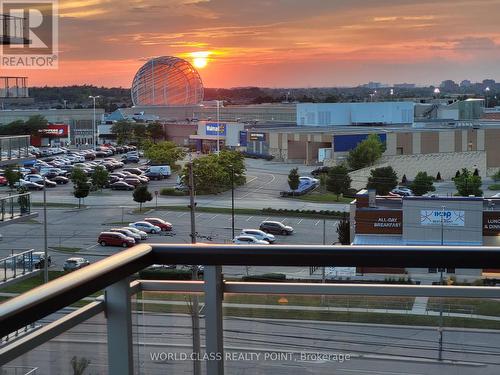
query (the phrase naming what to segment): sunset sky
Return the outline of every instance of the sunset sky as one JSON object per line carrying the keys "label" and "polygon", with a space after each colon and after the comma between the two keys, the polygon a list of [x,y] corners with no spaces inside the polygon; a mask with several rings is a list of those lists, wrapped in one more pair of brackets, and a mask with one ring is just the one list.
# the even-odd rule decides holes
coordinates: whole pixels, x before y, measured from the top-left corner
{"label": "sunset sky", "polygon": [[208,65],[199,71],[206,87],[262,86],[270,87],[351,86],[372,80],[391,83],[410,82],[421,84],[435,84],[447,79],[480,81],[485,78],[500,79],[500,0],[127,0],[60,0],[60,61],[58,71],[9,71],[8,74],[27,74],[32,86],[49,85],[87,84],[130,87],[135,72],[150,56],[171,55],[188,58],[192,62],[192,52],[204,52],[208,57]]}

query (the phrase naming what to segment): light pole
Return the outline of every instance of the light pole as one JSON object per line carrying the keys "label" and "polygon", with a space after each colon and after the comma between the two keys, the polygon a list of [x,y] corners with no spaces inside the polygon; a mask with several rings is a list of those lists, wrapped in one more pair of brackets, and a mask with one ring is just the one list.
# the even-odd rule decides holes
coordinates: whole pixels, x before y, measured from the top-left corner
{"label": "light pole", "polygon": [[218,156],[220,152],[220,101],[218,100],[216,100],[217,109],[216,113],[217,121],[217,135],[216,140],[217,138],[217,143],[216,150]]}
{"label": "light pole", "polygon": [[96,96],[89,96],[89,98],[93,100],[93,132],[92,136],[93,144],[93,149],[95,152],[96,148],[96,99],[102,97],[98,95]]}
{"label": "light pole", "polygon": [[48,283],[49,279],[48,274],[48,241],[47,218],[47,212],[46,189],[46,178],[47,177],[43,176],[43,201],[44,223],[44,258],[44,283]]}
{"label": "light pole", "polygon": [[485,90],[485,108],[488,108],[488,95],[490,91],[490,87],[486,87]]}
{"label": "light pole", "polygon": [[434,92],[435,97],[438,98],[439,94],[440,94],[440,90],[439,88],[435,88],[433,92]]}
{"label": "light pole", "polygon": [[[443,300],[441,297],[440,301],[439,318],[439,326],[438,330],[439,334],[439,339],[438,360],[440,361],[442,360],[443,342]],[[442,206],[441,217],[441,246],[445,245],[444,244],[444,222],[445,206]],[[439,267],[440,277],[440,285],[443,286],[443,273],[444,269]]]}
{"label": "light pole", "polygon": [[234,166],[232,165],[230,165],[231,171],[231,205],[232,225],[232,239],[234,239],[235,235],[235,214],[234,209],[235,211],[234,204]]}

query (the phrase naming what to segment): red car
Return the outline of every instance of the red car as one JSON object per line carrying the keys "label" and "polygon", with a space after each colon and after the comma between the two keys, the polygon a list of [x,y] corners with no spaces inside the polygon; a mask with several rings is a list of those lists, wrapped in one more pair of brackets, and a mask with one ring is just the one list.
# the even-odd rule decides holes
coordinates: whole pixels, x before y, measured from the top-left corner
{"label": "red car", "polygon": [[6,186],[8,184],[7,180],[4,176],[0,176],[0,186]]}
{"label": "red car", "polygon": [[132,238],[124,235],[124,234],[116,232],[101,232],[97,240],[97,242],[103,246],[115,246],[130,247],[135,245],[135,240]]}
{"label": "red car", "polygon": [[144,221],[148,222],[161,228],[162,231],[171,231],[172,229],[172,224],[163,220],[159,218],[145,218]]}

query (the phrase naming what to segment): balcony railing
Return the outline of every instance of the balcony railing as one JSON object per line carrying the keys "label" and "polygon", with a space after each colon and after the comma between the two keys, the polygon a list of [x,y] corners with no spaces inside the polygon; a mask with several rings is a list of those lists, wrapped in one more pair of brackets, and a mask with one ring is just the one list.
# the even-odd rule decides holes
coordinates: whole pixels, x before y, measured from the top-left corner
{"label": "balcony railing", "polygon": [[13,161],[17,159],[21,159],[34,158],[29,152],[30,140],[30,135],[20,135],[18,136],[8,136],[0,137],[0,161]]}
{"label": "balcony railing", "polygon": [[3,281],[3,282],[25,275],[34,271],[35,267],[33,256],[33,250],[29,250],[18,254],[14,254],[8,257],[0,259],[0,282]]}
{"label": "balcony railing", "polygon": [[[473,303],[479,311],[455,309],[449,302],[466,300],[486,302],[497,308],[495,300],[500,299],[500,288],[476,286],[290,283],[225,281],[221,266],[360,266],[462,268],[500,268],[500,248],[478,247],[283,246],[183,245],[150,244],[136,246],[27,292],[0,305],[0,337],[37,322],[42,326],[0,348],[0,366],[27,365],[40,368],[41,373],[69,373],[69,365],[91,366],[91,373],[127,374],[184,373],[191,371],[196,374],[251,373],[330,373],[343,368],[345,373],[383,373],[384,364],[394,373],[408,373],[413,368],[422,367],[412,373],[453,373],[496,374],[499,370],[500,313],[495,308],[484,313],[485,305]],[[194,264],[203,265],[203,281],[129,280],[131,275],[153,264]],[[346,367],[346,357],[355,361]],[[391,298],[392,304],[380,303]],[[104,289],[104,295],[93,294]]]}
{"label": "balcony railing", "polygon": [[31,215],[31,193],[21,193],[23,194],[18,194],[6,196],[0,198],[0,222],[8,221],[25,216]]}

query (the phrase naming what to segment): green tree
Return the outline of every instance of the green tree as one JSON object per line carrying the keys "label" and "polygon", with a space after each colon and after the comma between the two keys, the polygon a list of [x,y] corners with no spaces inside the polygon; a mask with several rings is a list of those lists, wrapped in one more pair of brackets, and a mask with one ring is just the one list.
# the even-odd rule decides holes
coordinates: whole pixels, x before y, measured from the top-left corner
{"label": "green tree", "polygon": [[354,170],[361,169],[373,165],[382,155],[385,150],[385,144],[381,141],[379,136],[375,134],[370,134],[367,138],[358,144],[354,149],[350,151],[347,158],[347,162],[350,168]]}
{"label": "green tree", "polygon": [[468,170],[465,167],[459,177],[455,177],[454,182],[459,195],[462,196],[467,196],[471,195],[476,196],[482,196],[483,192],[481,189],[482,184],[482,180],[479,175],[475,175]]}
{"label": "green tree", "polygon": [[498,170],[492,177],[492,179],[496,182],[500,181],[500,170]]}
{"label": "green tree", "polygon": [[74,185],[74,189],[73,193],[76,199],[77,197],[78,199],[78,207],[81,208],[81,200],[85,198],[89,195],[90,190],[90,186],[86,181],[85,183],[81,183]]}
{"label": "green tree", "polygon": [[107,169],[105,167],[101,166],[97,166],[94,170],[91,176],[92,180],[92,182],[95,186],[95,187],[100,189],[101,190],[108,184],[109,180],[109,173]]}
{"label": "green tree", "polygon": [[351,243],[350,238],[350,222],[346,215],[344,215],[339,222],[336,231],[338,235],[338,242],[339,242],[343,245],[348,245]]}
{"label": "green tree", "polygon": [[[197,158],[193,162],[193,173],[195,190],[199,194],[214,194],[231,189],[231,174],[234,173],[234,182],[235,186],[243,185],[246,181],[244,158],[242,154],[236,151],[222,150],[219,155],[213,154]],[[188,168],[186,166],[183,172],[183,183],[187,185]]]}
{"label": "green tree", "polygon": [[16,188],[15,187],[15,185],[21,178],[21,174],[19,171],[15,171],[13,167],[9,164],[5,169],[4,173],[4,177],[6,178],[8,186],[12,189]]}
{"label": "green tree", "polygon": [[133,139],[136,144],[140,146],[142,146],[144,142],[148,139],[148,134],[146,126],[148,126],[144,123],[134,123],[132,124],[133,134]]}
{"label": "green tree", "polygon": [[174,170],[178,170],[179,166],[175,163],[180,160],[185,156],[185,152],[173,142],[169,141],[165,141],[154,144],[150,142],[144,149],[144,156],[152,161],[150,162],[168,165]]}
{"label": "green tree", "polygon": [[[18,201],[20,208],[21,214],[28,213],[30,212],[30,199],[29,195],[21,195],[23,196],[19,196]],[[24,186],[20,186],[17,190],[20,195],[23,194],[28,193],[28,189]]]}
{"label": "green tree", "polygon": [[142,204],[153,199],[152,195],[149,191],[147,186],[141,184],[136,187],[133,192],[133,199],[140,204],[140,211],[142,211]]}
{"label": "green tree", "polygon": [[425,172],[418,172],[410,186],[411,190],[413,191],[415,195],[420,196],[426,194],[426,193],[435,191],[435,188],[433,184],[434,178],[430,176]]}
{"label": "green tree", "polygon": [[122,120],[115,123],[114,123],[111,129],[111,133],[115,135],[117,144],[120,145],[130,143],[131,139],[133,135],[133,125],[130,121]]}
{"label": "green tree", "polygon": [[80,168],[74,168],[71,173],[70,178],[74,185],[83,185],[88,184],[88,178],[85,172]]}
{"label": "green tree", "polygon": [[391,166],[378,168],[371,170],[367,185],[367,189],[375,189],[378,195],[387,195],[390,191],[396,187],[398,182],[398,178],[396,173]]}
{"label": "green tree", "polygon": [[298,173],[298,168],[294,168],[290,170],[288,177],[288,183],[290,190],[294,191],[297,189],[298,189],[300,182],[300,177]]}
{"label": "green tree", "polygon": [[149,136],[153,141],[155,143],[160,139],[164,139],[165,135],[163,125],[158,122],[152,122],[154,123],[149,123],[147,126],[147,131],[149,135]]}
{"label": "green tree", "polygon": [[340,195],[346,193],[350,188],[352,180],[348,173],[348,171],[346,167],[342,165],[337,166],[333,167],[329,170],[326,185],[327,190],[333,192],[336,196],[338,202]]}
{"label": "green tree", "polygon": [[77,356],[73,356],[70,362],[71,366],[73,370],[73,375],[83,375],[88,366],[90,365],[91,361],[86,358],[82,357],[83,358],[78,358]]}

